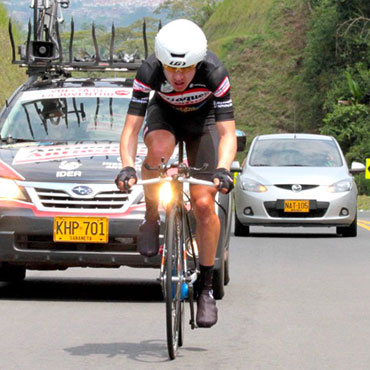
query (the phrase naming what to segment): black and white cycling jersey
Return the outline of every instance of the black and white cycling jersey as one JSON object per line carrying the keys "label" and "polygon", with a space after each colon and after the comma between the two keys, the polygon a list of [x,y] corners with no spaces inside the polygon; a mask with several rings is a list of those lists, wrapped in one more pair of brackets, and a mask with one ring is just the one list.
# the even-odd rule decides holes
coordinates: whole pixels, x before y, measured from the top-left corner
{"label": "black and white cycling jersey", "polygon": [[230,94],[230,83],[228,73],[220,60],[212,52],[208,51],[204,60],[198,64],[194,78],[185,90],[181,92],[176,92],[169,83],[166,78],[161,64],[154,54],[147,59],[138,70],[134,83],[134,89],[128,113],[135,115],[144,116],[148,105],[150,92],[154,90],[155,94],[154,99],[161,103],[163,107],[168,107],[182,113],[186,113],[195,112],[201,109],[209,110],[214,109],[216,121],[220,121],[233,120],[233,106]]}

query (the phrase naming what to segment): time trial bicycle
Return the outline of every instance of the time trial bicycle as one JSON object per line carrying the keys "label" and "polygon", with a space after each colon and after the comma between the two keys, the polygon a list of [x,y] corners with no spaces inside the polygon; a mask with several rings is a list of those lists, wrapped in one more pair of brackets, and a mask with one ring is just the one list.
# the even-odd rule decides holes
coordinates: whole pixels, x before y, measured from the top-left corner
{"label": "time trial bicycle", "polygon": [[[160,192],[166,196],[172,194],[171,199],[167,199],[166,205],[164,241],[160,269],[159,281],[161,285],[166,307],[167,348],[170,359],[176,359],[178,348],[182,346],[184,338],[185,301],[189,301],[190,311],[190,318],[189,323],[192,329],[196,328],[195,320],[194,299],[194,286],[199,274],[198,252],[190,215],[191,209],[190,198],[185,189],[185,184],[205,185],[215,187],[213,182],[196,179],[191,176],[196,173],[207,169],[206,163],[202,168],[189,167],[184,161],[183,154],[183,143],[179,142],[179,161],[171,164],[165,163],[163,158],[161,164],[156,167],[145,166],[148,170],[159,171],[159,177],[138,181],[137,185],[145,185],[163,183]],[[169,169],[176,169],[174,174],[168,175]]]}

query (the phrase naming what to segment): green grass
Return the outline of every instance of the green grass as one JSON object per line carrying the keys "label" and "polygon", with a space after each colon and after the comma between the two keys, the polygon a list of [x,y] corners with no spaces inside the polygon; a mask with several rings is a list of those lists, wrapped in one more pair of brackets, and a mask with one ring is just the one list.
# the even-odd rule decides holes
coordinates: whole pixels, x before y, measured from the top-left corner
{"label": "green grass", "polygon": [[[11,94],[21,83],[25,81],[27,77],[24,69],[20,69],[19,66],[13,65],[11,62],[11,46],[8,31],[8,19],[5,8],[1,3],[0,6],[0,45],[1,49],[0,58],[0,63],[2,70],[0,76],[0,107],[5,103],[5,100],[9,98]],[[13,32],[16,46],[16,50],[21,43],[20,38],[15,25],[13,25]]]}
{"label": "green grass", "polygon": [[232,96],[235,108],[236,126],[246,132],[248,141],[247,148],[255,135],[269,133],[299,131],[299,126],[295,119],[296,105],[294,97],[296,89],[295,76],[299,75],[301,57],[305,44],[305,36],[309,19],[309,11],[306,3],[299,0],[226,0],[221,3],[204,28],[210,43],[210,49],[215,51],[222,59],[229,71],[232,88]]}
{"label": "green grass", "polygon": [[369,211],[370,209],[370,197],[367,195],[359,195],[357,201],[357,206],[358,210]]}

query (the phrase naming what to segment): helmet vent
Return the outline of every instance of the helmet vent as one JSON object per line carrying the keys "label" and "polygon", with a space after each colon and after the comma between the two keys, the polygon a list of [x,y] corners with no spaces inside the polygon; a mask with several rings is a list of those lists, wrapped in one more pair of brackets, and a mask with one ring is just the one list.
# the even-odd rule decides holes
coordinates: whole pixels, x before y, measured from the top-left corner
{"label": "helmet vent", "polygon": [[171,56],[177,58],[184,58],[185,56],[185,54],[177,54],[171,53]]}

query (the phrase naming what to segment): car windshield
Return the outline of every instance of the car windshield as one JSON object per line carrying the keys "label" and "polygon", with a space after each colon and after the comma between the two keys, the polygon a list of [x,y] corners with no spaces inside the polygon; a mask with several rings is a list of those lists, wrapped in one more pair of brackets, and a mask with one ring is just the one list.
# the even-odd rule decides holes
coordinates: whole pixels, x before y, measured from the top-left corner
{"label": "car windshield", "polygon": [[25,91],[16,102],[1,125],[1,139],[9,141],[54,141],[119,141],[131,96],[130,90],[113,88],[89,88],[79,89],[73,88],[65,89],[66,88],[40,91]]}
{"label": "car windshield", "polygon": [[268,139],[264,140],[257,140],[253,148],[249,162],[251,166],[260,166],[275,167],[286,166],[309,167],[338,167],[342,166],[342,159],[338,149],[334,141],[330,140],[312,139]]}

